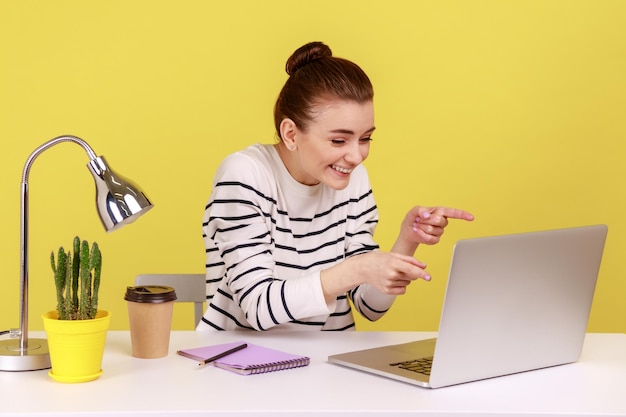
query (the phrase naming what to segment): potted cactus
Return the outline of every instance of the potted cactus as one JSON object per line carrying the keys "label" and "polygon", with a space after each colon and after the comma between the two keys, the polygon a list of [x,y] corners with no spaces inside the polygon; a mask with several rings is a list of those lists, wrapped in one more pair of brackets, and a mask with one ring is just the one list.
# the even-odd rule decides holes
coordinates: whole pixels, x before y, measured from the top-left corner
{"label": "potted cactus", "polygon": [[44,326],[47,333],[52,367],[50,374],[55,380],[63,382],[85,382],[98,378],[102,372],[101,365],[106,335],[110,322],[110,315],[108,311],[98,310],[98,301],[102,264],[102,255],[96,242],[90,247],[88,241],[81,241],[79,237],[74,237],[72,251],[65,251],[64,247],[59,248],[56,258],[53,251],[50,257],[56,291],[57,309],[43,314]]}

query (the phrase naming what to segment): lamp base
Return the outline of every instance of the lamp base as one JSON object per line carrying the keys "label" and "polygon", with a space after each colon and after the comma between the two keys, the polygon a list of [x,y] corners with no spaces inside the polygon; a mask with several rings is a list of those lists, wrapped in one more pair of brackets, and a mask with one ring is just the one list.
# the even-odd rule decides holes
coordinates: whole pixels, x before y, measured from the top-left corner
{"label": "lamp base", "polygon": [[48,369],[51,368],[51,364],[50,359],[47,341],[46,339],[27,339],[28,346],[24,351],[20,347],[20,339],[0,340],[0,371],[28,371]]}

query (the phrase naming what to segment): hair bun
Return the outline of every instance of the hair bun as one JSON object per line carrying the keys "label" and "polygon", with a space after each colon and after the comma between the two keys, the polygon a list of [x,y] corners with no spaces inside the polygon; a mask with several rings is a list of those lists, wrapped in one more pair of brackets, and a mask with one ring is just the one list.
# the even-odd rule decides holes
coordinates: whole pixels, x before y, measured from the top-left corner
{"label": "hair bun", "polygon": [[312,62],[321,58],[332,56],[332,51],[328,46],[321,42],[310,42],[300,47],[291,55],[286,64],[286,71],[289,76],[293,75],[296,71]]}

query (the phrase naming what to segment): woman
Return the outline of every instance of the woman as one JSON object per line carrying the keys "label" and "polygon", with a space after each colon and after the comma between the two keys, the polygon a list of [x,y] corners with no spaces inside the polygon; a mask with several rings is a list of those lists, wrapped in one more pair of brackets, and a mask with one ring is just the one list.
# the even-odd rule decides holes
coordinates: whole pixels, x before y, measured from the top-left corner
{"label": "woman", "polygon": [[362,163],[367,158],[374,129],[373,88],[366,74],[355,63],[333,56],[329,47],[317,41],[300,47],[287,61],[286,70],[289,76],[275,104],[274,117],[279,142],[272,145],[253,145],[226,158],[217,171],[203,221],[203,228],[207,257],[207,310],[197,330],[269,329],[322,330],[347,330],[355,327],[349,299],[360,314],[370,320],[377,320],[389,309],[397,295],[404,294],[408,285],[416,279],[430,280],[425,264],[412,257],[419,244],[436,244],[450,218],[472,220],[473,216],[465,211],[440,207],[413,207],[403,220],[398,237],[390,252],[379,251],[373,237],[378,215],[367,173]]}

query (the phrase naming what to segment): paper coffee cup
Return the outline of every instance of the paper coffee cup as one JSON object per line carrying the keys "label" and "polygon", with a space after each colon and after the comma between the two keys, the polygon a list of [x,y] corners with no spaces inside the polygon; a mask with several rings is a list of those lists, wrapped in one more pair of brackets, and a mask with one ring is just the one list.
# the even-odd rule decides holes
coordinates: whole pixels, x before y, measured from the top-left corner
{"label": "paper coffee cup", "polygon": [[169,344],[173,311],[173,305],[176,298],[175,290],[171,287],[154,285],[127,287],[125,298],[127,300],[132,351],[132,356],[139,358],[158,358],[167,356],[169,349]]}

